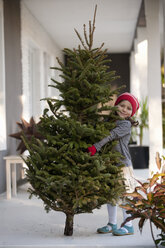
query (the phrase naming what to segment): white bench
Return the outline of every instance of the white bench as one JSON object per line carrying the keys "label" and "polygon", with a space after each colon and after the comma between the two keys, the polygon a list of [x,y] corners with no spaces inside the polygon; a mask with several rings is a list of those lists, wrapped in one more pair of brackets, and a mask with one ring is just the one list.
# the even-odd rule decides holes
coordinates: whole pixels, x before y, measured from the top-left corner
{"label": "white bench", "polygon": [[25,165],[23,160],[20,156],[16,155],[9,155],[11,156],[6,156],[5,155],[4,160],[6,160],[6,187],[7,199],[11,199],[11,184],[12,186],[12,192],[13,196],[17,196],[17,180],[16,169],[16,165],[21,164],[23,170],[24,165]]}

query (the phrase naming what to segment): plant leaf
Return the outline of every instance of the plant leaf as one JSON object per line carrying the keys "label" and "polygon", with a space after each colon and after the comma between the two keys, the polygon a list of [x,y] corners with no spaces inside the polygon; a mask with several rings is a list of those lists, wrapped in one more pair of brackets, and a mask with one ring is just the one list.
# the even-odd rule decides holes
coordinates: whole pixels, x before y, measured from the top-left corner
{"label": "plant leaf", "polygon": [[144,183],[143,184],[143,188],[147,190],[150,186],[150,184],[146,182]]}
{"label": "plant leaf", "polygon": [[124,196],[132,197],[136,197],[138,199],[144,199],[144,198],[141,194],[137,192],[132,192],[134,193],[125,193]]}
{"label": "plant leaf", "polygon": [[150,187],[152,187],[156,182],[159,178],[159,177],[164,176],[165,176],[165,174],[163,173],[158,173],[154,174],[152,178],[148,180],[150,180]]}
{"label": "plant leaf", "polygon": [[143,217],[139,220],[138,226],[139,226],[140,233],[142,233],[142,230],[146,219]]}
{"label": "plant leaf", "polygon": [[151,217],[151,221],[154,223],[157,228],[160,228],[164,233],[165,231],[165,226],[162,220],[158,220],[157,218]]}
{"label": "plant leaf", "polygon": [[133,211],[135,209],[128,204],[122,204],[124,205],[120,205],[120,207],[130,211]]}
{"label": "plant leaf", "polygon": [[147,199],[151,202],[153,197],[153,193],[151,192],[150,191],[147,195]]}
{"label": "plant leaf", "polygon": [[121,228],[122,227],[129,221],[133,220],[137,218],[140,218],[139,214],[137,213],[134,214],[133,213],[131,217],[127,217],[125,221],[121,224]]}
{"label": "plant leaf", "polygon": [[136,188],[135,186],[135,191],[138,192],[139,190],[145,193],[146,194],[147,194],[147,190],[142,186],[137,186]]}

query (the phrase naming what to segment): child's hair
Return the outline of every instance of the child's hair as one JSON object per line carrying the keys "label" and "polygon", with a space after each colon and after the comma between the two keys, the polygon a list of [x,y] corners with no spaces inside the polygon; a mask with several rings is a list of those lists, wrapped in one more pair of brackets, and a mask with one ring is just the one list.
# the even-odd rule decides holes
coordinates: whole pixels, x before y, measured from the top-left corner
{"label": "child's hair", "polygon": [[126,119],[130,121],[132,126],[137,127],[139,124],[139,122],[130,117],[129,117]]}

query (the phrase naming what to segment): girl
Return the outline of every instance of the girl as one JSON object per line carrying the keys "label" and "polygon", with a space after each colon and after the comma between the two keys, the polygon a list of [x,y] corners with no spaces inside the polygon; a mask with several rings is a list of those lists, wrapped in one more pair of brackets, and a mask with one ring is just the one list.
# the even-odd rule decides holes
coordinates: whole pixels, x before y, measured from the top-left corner
{"label": "girl", "polygon": [[[133,173],[133,169],[130,155],[128,146],[131,134],[131,126],[137,126],[139,123],[134,121],[130,118],[135,114],[139,107],[139,103],[135,96],[127,92],[125,92],[118,97],[115,104],[118,108],[117,113],[122,119],[116,121],[116,127],[111,131],[109,136],[105,137],[104,139],[99,142],[88,148],[88,152],[90,152],[92,156],[97,152],[107,143],[113,140],[118,140],[118,144],[115,146],[115,150],[121,153],[125,158],[121,160],[122,164],[125,164],[125,167],[122,168],[124,173],[125,183],[128,188],[127,192],[132,192],[135,187],[135,183]],[[97,229],[97,233],[112,233],[119,236],[134,234],[134,230],[132,225],[132,221],[127,222],[123,227],[117,229],[117,207],[107,203],[107,205],[109,220],[107,225]],[[131,215],[127,214],[125,209],[121,209],[123,210],[123,219],[125,219]]]}

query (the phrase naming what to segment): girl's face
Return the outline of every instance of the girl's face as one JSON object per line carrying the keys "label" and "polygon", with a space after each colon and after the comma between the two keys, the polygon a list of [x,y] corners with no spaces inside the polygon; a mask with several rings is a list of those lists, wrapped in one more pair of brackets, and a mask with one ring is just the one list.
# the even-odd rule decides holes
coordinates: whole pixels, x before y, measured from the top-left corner
{"label": "girl's face", "polygon": [[125,119],[131,116],[132,112],[132,106],[130,102],[126,100],[124,100],[118,103],[120,104],[116,105],[118,106],[118,110],[117,112],[120,117]]}

